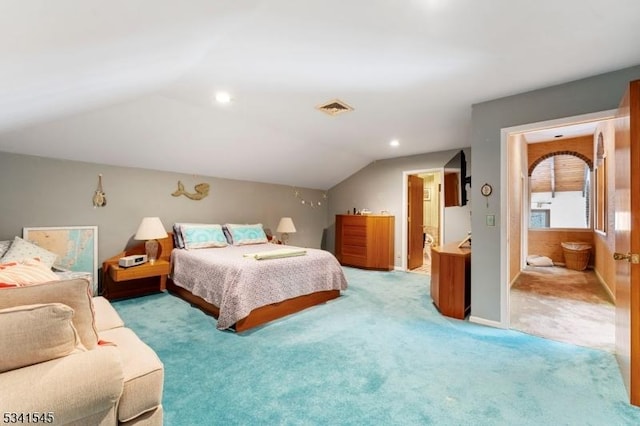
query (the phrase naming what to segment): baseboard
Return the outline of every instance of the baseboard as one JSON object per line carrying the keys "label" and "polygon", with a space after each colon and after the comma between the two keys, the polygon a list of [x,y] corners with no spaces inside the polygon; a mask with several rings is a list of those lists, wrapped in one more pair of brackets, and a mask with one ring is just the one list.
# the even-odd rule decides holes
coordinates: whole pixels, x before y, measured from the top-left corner
{"label": "baseboard", "polygon": [[518,273],[510,283],[509,286],[510,290],[511,289],[520,276],[522,272],[523,271],[519,271]]}
{"label": "baseboard", "polygon": [[473,316],[469,316],[469,322],[470,322],[491,327],[496,328],[506,329],[508,327],[502,323],[498,321],[489,320],[482,318]]}
{"label": "baseboard", "polygon": [[611,291],[611,290],[607,285],[604,279],[603,278],[595,268],[593,268],[593,270],[600,284],[608,295],[615,306],[616,300],[615,296]]}

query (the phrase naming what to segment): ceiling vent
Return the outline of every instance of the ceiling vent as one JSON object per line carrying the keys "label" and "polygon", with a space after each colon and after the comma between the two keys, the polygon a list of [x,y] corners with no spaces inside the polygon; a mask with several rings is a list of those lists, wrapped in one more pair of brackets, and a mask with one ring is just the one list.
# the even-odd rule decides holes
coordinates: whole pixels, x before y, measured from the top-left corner
{"label": "ceiling vent", "polygon": [[328,102],[324,104],[317,106],[316,108],[332,116],[336,116],[342,113],[349,112],[354,110],[353,108],[342,101],[337,99]]}

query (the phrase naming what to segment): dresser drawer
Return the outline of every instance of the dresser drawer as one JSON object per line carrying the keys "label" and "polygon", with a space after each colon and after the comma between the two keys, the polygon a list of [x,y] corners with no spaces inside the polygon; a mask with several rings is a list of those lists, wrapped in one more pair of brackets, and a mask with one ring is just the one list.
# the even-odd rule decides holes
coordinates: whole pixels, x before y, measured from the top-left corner
{"label": "dresser drawer", "polygon": [[366,247],[366,244],[367,240],[366,235],[364,236],[344,236],[342,241],[344,246],[351,246]]}
{"label": "dresser drawer", "polygon": [[367,233],[366,226],[360,225],[344,225],[342,231],[344,237],[361,237],[366,238]]}
{"label": "dresser drawer", "polygon": [[351,256],[366,257],[366,253],[367,251],[366,246],[363,245],[359,246],[350,245],[344,244],[342,252],[344,256]]}

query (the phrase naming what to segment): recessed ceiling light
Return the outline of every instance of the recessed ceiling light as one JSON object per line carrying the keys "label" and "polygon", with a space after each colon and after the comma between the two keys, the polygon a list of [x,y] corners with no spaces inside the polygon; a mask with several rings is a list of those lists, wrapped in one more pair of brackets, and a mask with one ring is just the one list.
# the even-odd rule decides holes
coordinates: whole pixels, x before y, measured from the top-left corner
{"label": "recessed ceiling light", "polygon": [[392,140],[389,144],[390,146],[395,147],[399,146],[399,140],[396,139]]}
{"label": "recessed ceiling light", "polygon": [[215,100],[219,103],[225,104],[230,102],[231,100],[231,96],[229,93],[225,92],[217,92],[215,95]]}

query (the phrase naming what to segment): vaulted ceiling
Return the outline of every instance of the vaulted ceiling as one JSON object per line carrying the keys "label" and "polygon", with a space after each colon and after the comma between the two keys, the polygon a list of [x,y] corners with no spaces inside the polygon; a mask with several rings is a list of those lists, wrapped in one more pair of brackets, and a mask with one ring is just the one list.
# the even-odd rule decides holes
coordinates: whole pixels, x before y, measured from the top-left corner
{"label": "vaulted ceiling", "polygon": [[[640,4],[637,0],[543,0],[534,2],[501,0],[413,0],[403,1],[365,0],[311,2],[291,0],[55,0],[0,0],[0,151],[326,189],[375,160],[470,146],[471,104],[639,64]],[[340,99],[355,110],[332,116],[316,109],[318,105]],[[219,104],[212,99],[219,90],[230,93],[231,103]],[[397,148],[388,145],[393,138],[399,141]]]}

